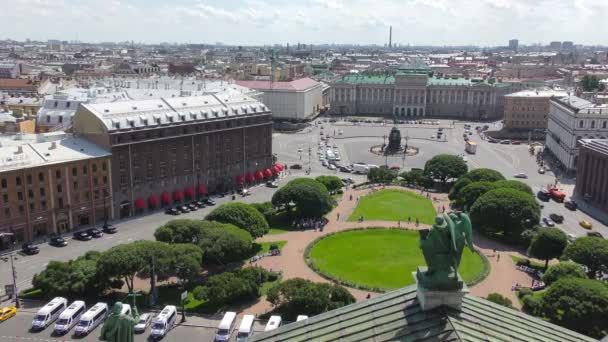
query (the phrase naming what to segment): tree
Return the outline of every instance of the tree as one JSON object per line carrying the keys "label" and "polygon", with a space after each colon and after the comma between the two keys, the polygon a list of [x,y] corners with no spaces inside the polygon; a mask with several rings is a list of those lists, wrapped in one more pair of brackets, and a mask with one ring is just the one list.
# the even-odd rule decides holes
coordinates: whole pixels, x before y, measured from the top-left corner
{"label": "tree", "polygon": [[260,267],[248,267],[232,272],[226,272],[209,277],[209,278],[202,292],[199,289],[199,299],[206,299],[216,305],[229,304],[243,299],[256,298],[260,296],[260,289],[263,283],[270,280],[273,275],[276,281],[276,275]]}
{"label": "tree", "polygon": [[530,195],[517,190],[502,188],[491,190],[480,197],[472,206],[470,212],[470,216],[474,227],[484,233],[502,235],[507,242],[520,242],[520,236],[523,231],[528,228],[532,228],[535,223],[539,222],[540,214],[540,209],[538,204],[534,198]]}
{"label": "tree", "polygon": [[78,296],[97,295],[101,293],[110,286],[110,280],[99,275],[97,271],[97,263],[102,253],[94,251],[90,251],[84,255],[68,262],[50,261],[44,270],[34,276],[32,282],[34,287],[41,290],[45,296]]}
{"label": "tree", "polygon": [[335,176],[319,176],[315,178],[315,180],[324,185],[330,193],[335,193],[343,187],[343,185],[342,181],[339,177]]}
{"label": "tree", "polygon": [[131,243],[118,245],[102,253],[102,257],[98,260],[97,269],[100,275],[109,278],[118,278],[124,280],[129,292],[133,292],[134,286],[134,278],[150,261],[143,258],[137,246]]}
{"label": "tree", "polygon": [[372,183],[390,183],[396,178],[396,174],[394,171],[387,168],[371,168],[368,173],[367,176],[368,181]]}
{"label": "tree", "polygon": [[186,219],[180,219],[176,220],[171,220],[156,230],[154,234],[157,241],[160,241],[170,243],[198,243],[202,231],[207,224],[206,221]]}
{"label": "tree", "polygon": [[468,168],[466,163],[461,156],[454,155],[443,154],[439,155],[436,155],[425,163],[424,174],[434,179],[440,180],[444,186],[449,179],[456,179],[467,173]]}
{"label": "tree", "polygon": [[425,176],[424,175],[424,171],[421,169],[416,168],[412,168],[409,172],[405,171],[400,175],[406,183],[411,184],[417,185],[421,185]]}
{"label": "tree", "polygon": [[600,88],[600,85],[598,77],[594,75],[585,75],[581,80],[581,86],[583,90],[589,92]]}
{"label": "tree", "polygon": [[355,298],[345,289],[339,285],[327,283],[316,283],[300,278],[294,278],[284,281],[270,289],[267,294],[267,300],[277,307],[277,309],[286,319],[295,320],[296,316],[302,314],[312,316],[350,304],[355,302]]}
{"label": "tree", "polygon": [[498,293],[491,293],[485,298],[488,300],[495,303],[509,308],[513,308],[511,299],[505,297]]}
{"label": "tree", "polygon": [[247,231],[255,238],[260,237],[267,233],[270,229],[267,221],[261,213],[249,204],[238,202],[221,205],[208,214],[205,219],[210,221],[214,221],[231,224]]}
{"label": "tree", "polygon": [[455,199],[454,203],[454,207],[461,209],[470,209],[477,199],[489,191],[495,189],[494,183],[486,181],[481,181],[479,182],[472,182],[467,185],[459,192],[459,196]]}
{"label": "tree", "polygon": [[261,203],[251,203],[250,205],[261,213],[265,218],[269,225],[273,222],[269,221],[273,218],[276,213],[276,209],[273,206],[271,202],[263,202]]}
{"label": "tree", "polygon": [[560,279],[565,278],[581,278],[586,279],[587,277],[586,273],[581,265],[573,262],[569,262],[560,262],[559,264],[551,265],[544,274],[542,279],[548,286]]}
{"label": "tree", "polygon": [[298,178],[291,181],[274,193],[272,199],[272,203],[275,208],[289,208],[293,203],[299,215],[303,217],[314,218],[320,217],[329,212],[332,208],[332,201],[328,191],[324,185],[313,179],[305,178]]}
{"label": "tree", "polygon": [[586,266],[589,270],[588,274],[590,278],[595,278],[598,271],[608,269],[608,240],[602,238],[592,237],[582,237],[577,239],[566,247],[562,256],[562,260],[571,260],[575,262]]}
{"label": "tree", "polygon": [[450,191],[449,198],[453,200],[457,198],[461,189],[467,185],[473,182],[484,181],[493,182],[503,180],[505,179],[503,175],[499,172],[495,170],[485,168],[481,168],[470,171],[458,179]]}
{"label": "tree", "polygon": [[189,283],[194,282],[200,274],[202,270],[201,263],[202,263],[203,251],[199,246],[191,244],[176,244],[171,246],[173,254],[172,268],[180,282],[183,288]]}
{"label": "tree", "polygon": [[529,194],[533,196],[534,196],[534,194],[531,188],[526,184],[520,181],[514,180],[498,180],[500,181],[493,182],[494,187],[497,188],[508,188],[521,191]]}
{"label": "tree", "polygon": [[554,323],[575,331],[597,338],[601,338],[605,334],[608,327],[606,323],[606,317],[608,317],[608,285],[600,281],[587,279],[573,278],[565,278],[559,280],[554,283],[547,289],[542,298],[542,309],[544,316]]}
{"label": "tree", "polygon": [[527,253],[532,256],[545,261],[545,271],[548,267],[549,260],[560,257],[562,254],[568,243],[567,236],[561,229],[555,228],[547,228],[539,231],[532,240]]}

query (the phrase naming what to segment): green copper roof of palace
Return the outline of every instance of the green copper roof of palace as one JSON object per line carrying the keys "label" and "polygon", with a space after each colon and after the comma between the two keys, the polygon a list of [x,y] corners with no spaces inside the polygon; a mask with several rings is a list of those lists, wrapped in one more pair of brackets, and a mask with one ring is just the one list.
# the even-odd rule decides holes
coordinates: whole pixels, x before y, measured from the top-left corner
{"label": "green copper roof of palace", "polygon": [[420,60],[416,60],[410,63],[401,65],[398,69],[397,71],[397,75],[408,74],[429,74],[431,71],[431,69],[427,64]]}
{"label": "green copper roof of palace", "polygon": [[[379,73],[378,74],[356,73],[344,75],[333,82],[335,84],[364,85],[391,85],[395,84],[395,76],[410,75],[414,73],[402,73],[398,71],[394,74],[390,73],[383,74]],[[464,86],[487,85],[493,86],[494,85],[487,80],[481,79],[459,77],[455,78],[450,77],[448,78],[443,77],[429,76],[427,80],[427,86]]]}
{"label": "green copper roof of palace", "polygon": [[442,306],[426,311],[422,311],[416,295],[416,284],[380,296],[321,314],[302,321],[288,324],[269,332],[257,334],[251,337],[250,341],[430,341],[469,341],[508,342],[549,341],[572,342],[598,341],[591,338],[542,320],[471,295],[465,295],[460,310]]}
{"label": "green copper roof of palace", "polygon": [[390,74],[348,74],[335,81],[335,83],[342,84],[350,84],[354,85],[369,84],[394,84],[395,80],[394,76]]}

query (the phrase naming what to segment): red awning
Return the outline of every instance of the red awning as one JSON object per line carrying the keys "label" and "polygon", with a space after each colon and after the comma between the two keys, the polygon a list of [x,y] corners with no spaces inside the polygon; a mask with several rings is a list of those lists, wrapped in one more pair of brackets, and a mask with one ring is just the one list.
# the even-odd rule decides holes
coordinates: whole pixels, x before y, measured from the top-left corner
{"label": "red awning", "polygon": [[148,205],[151,207],[155,207],[159,205],[159,200],[157,196],[155,195],[150,195],[148,198]]}
{"label": "red awning", "polygon": [[284,166],[280,163],[278,162],[276,163],[275,164],[275,168],[276,166],[279,170],[280,171],[284,170]]}
{"label": "red awning", "polygon": [[167,192],[163,192],[161,195],[161,202],[164,204],[169,204],[171,201],[171,195]]}
{"label": "red awning", "polygon": [[183,198],[183,194],[181,190],[175,190],[173,194],[173,197],[174,201],[181,201]]}
{"label": "red awning", "polygon": [[279,174],[281,170],[277,167],[279,166],[275,166],[272,168],[272,172],[276,175],[278,175]]}
{"label": "red awning", "polygon": [[196,187],[197,193],[201,195],[204,195],[206,192],[206,190],[204,186],[200,184],[199,183]]}
{"label": "red awning", "polygon": [[134,204],[135,208],[139,210],[144,209],[145,209],[146,205],[146,203],[143,198],[139,198],[135,200]]}
{"label": "red awning", "polygon": [[187,187],[184,191],[185,196],[188,198],[193,198],[195,194],[195,193],[194,189],[191,187]]}
{"label": "red awning", "polygon": [[250,183],[254,181],[255,179],[255,177],[251,174],[246,174],[246,177],[245,178],[248,183]]}
{"label": "red awning", "polygon": [[262,172],[261,171],[257,171],[255,174],[255,178],[258,180],[260,180],[264,178],[264,176]]}
{"label": "red awning", "polygon": [[237,175],[235,178],[235,182],[238,184],[240,184],[244,182],[244,179],[242,175]]}
{"label": "red awning", "polygon": [[269,169],[265,169],[263,173],[264,173],[264,177],[268,178],[272,176],[272,171]]}

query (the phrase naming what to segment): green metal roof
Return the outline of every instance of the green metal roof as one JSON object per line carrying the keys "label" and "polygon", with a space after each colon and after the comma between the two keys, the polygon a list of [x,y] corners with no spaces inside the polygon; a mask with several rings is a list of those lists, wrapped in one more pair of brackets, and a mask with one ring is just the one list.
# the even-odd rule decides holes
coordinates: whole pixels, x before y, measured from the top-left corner
{"label": "green metal roof", "polygon": [[542,320],[470,295],[464,297],[461,310],[442,307],[423,312],[416,297],[416,284],[380,296],[321,314],[302,321],[288,324],[270,332],[257,334],[251,337],[250,341],[396,341],[493,341],[516,342],[541,341],[580,342],[596,340]]}
{"label": "green metal roof", "polygon": [[420,60],[416,60],[411,63],[405,64],[400,66],[397,71],[397,75],[410,74],[429,74],[431,71],[430,67],[424,62]]}
{"label": "green metal roof", "polygon": [[354,85],[367,84],[394,84],[396,78],[392,75],[386,75],[380,74],[376,75],[362,74],[347,74],[333,83],[340,84],[350,84]]}
{"label": "green metal roof", "polygon": [[490,85],[487,80],[479,79],[467,79],[463,77],[454,78],[434,77],[429,77],[428,80],[427,85],[432,86],[469,86],[473,85],[480,84]]}

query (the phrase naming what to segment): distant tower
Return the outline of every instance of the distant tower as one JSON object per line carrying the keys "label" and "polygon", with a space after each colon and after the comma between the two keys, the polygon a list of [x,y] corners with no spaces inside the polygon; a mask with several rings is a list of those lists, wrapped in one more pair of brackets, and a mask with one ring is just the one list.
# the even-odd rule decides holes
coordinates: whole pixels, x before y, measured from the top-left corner
{"label": "distant tower", "polygon": [[389,49],[392,48],[392,26],[390,26],[389,29],[389,43],[388,45]]}

